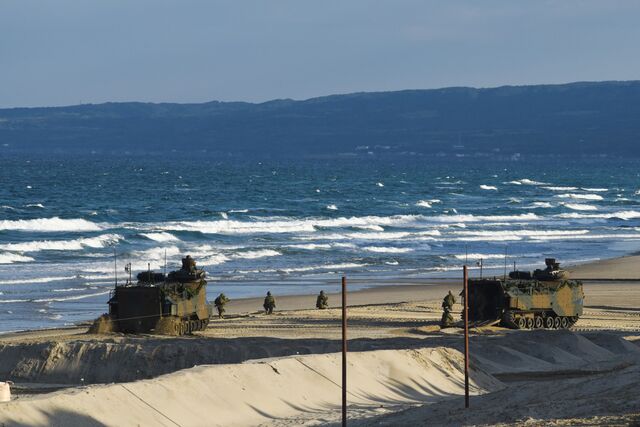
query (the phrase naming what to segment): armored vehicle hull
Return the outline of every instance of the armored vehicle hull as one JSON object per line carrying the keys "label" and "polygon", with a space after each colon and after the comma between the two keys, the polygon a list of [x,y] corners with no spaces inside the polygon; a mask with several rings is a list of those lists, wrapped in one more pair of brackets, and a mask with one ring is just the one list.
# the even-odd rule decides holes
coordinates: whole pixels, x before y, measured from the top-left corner
{"label": "armored vehicle hull", "polygon": [[173,335],[182,335],[206,329],[210,316],[210,308],[206,298],[206,283],[204,270],[195,269],[195,262],[190,265],[185,264],[186,257],[183,261],[183,269],[165,275],[149,272],[140,273],[136,285],[130,282],[115,287],[111,292],[109,303],[109,314],[98,319],[92,328],[94,332],[155,333]]}
{"label": "armored vehicle hull", "polygon": [[569,328],[577,322],[583,311],[584,294],[582,282],[573,280],[568,280],[566,272],[558,269],[557,263],[553,260],[554,265],[545,270],[536,270],[533,275],[529,273],[517,272],[512,273],[509,279],[477,279],[469,281],[469,320],[475,322],[483,322],[500,321],[503,326],[518,329],[531,329],[538,328],[561,329]]}

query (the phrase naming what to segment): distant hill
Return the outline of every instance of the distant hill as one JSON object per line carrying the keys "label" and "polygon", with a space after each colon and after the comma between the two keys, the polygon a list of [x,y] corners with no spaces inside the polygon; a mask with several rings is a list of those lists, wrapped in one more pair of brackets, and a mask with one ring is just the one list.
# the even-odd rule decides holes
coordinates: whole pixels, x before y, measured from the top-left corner
{"label": "distant hill", "polygon": [[459,87],[431,90],[414,90],[336,95],[299,101],[277,100],[257,104],[237,102],[212,102],[196,104],[111,103],[62,107],[0,109],[0,151],[89,152],[133,152],[202,151],[219,156],[405,156],[416,155],[464,156],[563,155],[591,155],[640,156],[640,81],[624,82],[577,83],[558,85],[513,86],[485,89]]}

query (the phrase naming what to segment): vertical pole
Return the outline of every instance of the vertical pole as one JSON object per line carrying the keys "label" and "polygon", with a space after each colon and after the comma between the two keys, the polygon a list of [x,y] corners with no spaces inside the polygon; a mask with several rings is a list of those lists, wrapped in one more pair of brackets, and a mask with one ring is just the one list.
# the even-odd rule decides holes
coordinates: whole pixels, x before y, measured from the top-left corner
{"label": "vertical pole", "polygon": [[114,269],[115,283],[116,288],[117,286],[117,252],[115,246],[114,249]]}
{"label": "vertical pole", "polygon": [[507,272],[507,246],[505,246],[505,250],[504,267],[504,277],[503,275],[504,280],[506,280]]}
{"label": "vertical pole", "polygon": [[342,276],[342,281],[342,426],[346,427],[347,423],[347,324],[346,301],[346,277]]}
{"label": "vertical pole", "polygon": [[483,260],[481,257],[480,262],[480,277],[482,280],[483,276]]}
{"label": "vertical pole", "polygon": [[516,261],[514,261],[513,266],[514,264],[513,270],[515,273],[516,269]]}
{"label": "vertical pole", "polygon": [[463,269],[464,293],[464,336],[465,344],[464,342],[465,358],[465,408],[469,408],[469,376],[468,372],[469,368],[469,347],[468,324],[469,295],[468,292],[468,277],[467,266],[464,266]]}

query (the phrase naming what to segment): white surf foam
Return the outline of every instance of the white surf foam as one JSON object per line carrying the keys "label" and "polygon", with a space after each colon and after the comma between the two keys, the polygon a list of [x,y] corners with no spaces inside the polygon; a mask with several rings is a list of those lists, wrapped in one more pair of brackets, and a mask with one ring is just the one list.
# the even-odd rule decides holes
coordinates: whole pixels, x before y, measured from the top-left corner
{"label": "white surf foam", "polygon": [[598,207],[593,205],[583,204],[562,203],[564,204],[562,205],[566,207],[569,209],[580,211],[593,211],[598,210]]}
{"label": "white surf foam", "polygon": [[58,217],[42,218],[26,220],[4,220],[0,221],[0,230],[24,231],[29,232],[33,231],[42,232],[69,232],[92,231],[100,231],[101,227],[97,224],[83,219],[62,219]]}
{"label": "white surf foam", "polygon": [[498,190],[497,187],[483,184],[479,186],[479,187],[484,190],[491,190],[496,191]]}
{"label": "white surf foam", "polygon": [[384,184],[382,182],[378,182],[375,184],[379,187],[384,187]]}
{"label": "white surf foam", "polygon": [[533,202],[531,206],[529,207],[534,208],[552,208],[555,206],[548,202]]}
{"label": "white surf foam", "polygon": [[609,213],[589,214],[572,213],[560,214],[555,216],[559,218],[570,219],[618,219],[625,220],[636,219],[640,218],[640,212],[636,211],[620,211],[618,212]]}
{"label": "white surf foam", "polygon": [[180,241],[177,237],[170,233],[164,232],[160,232],[156,233],[142,233],[140,234],[148,239],[159,242]]}
{"label": "white surf foam", "polygon": [[545,186],[541,188],[543,188],[552,191],[574,191],[579,189],[577,187],[563,186]]}
{"label": "white surf foam", "polygon": [[77,300],[89,298],[99,296],[106,295],[110,293],[110,289],[106,291],[104,291],[90,294],[78,295],[66,297],[45,298],[39,299],[30,300],[30,302],[38,303],[49,302],[60,302]]}
{"label": "white surf foam", "polygon": [[511,184],[518,185],[547,185],[546,183],[528,179],[526,178],[522,179],[508,182]]}
{"label": "white surf foam", "polygon": [[13,253],[7,252],[3,252],[5,253],[0,253],[0,264],[10,264],[18,262],[29,262],[34,261],[34,259],[30,257]]}
{"label": "white surf foam", "polygon": [[369,246],[361,248],[365,251],[377,253],[395,253],[393,254],[404,253],[413,252],[413,249],[409,248],[387,247]]}
{"label": "white surf foam", "polygon": [[229,210],[229,213],[246,213],[250,211],[247,209],[231,209],[233,210]]}
{"label": "white surf foam", "polygon": [[416,206],[428,208],[431,208],[432,206],[432,202],[430,201],[425,200],[421,200],[416,203]]}
{"label": "white surf foam", "polygon": [[233,254],[233,258],[238,259],[256,259],[260,258],[278,256],[282,255],[281,253],[275,250],[269,249],[264,249],[262,250],[246,251]]}
{"label": "white surf foam", "polygon": [[[70,280],[78,278],[77,276],[66,276],[62,277],[42,277],[19,279],[4,280],[0,281],[0,285],[26,284],[47,283],[57,281]],[[103,278],[105,276],[100,276]]]}
{"label": "white surf foam", "polygon": [[106,234],[100,236],[89,238],[83,238],[71,240],[49,241],[34,241],[19,243],[12,243],[0,245],[0,249],[11,251],[24,252],[36,252],[46,250],[64,251],[69,250],[81,250],[86,247],[97,248],[102,248],[123,239],[122,235],[112,234]]}
{"label": "white surf foam", "polygon": [[608,188],[584,188],[583,186],[582,190],[590,192],[605,192],[609,191]]}
{"label": "white surf foam", "polygon": [[35,203],[33,204],[28,204],[24,206],[26,207],[41,208],[45,208],[43,207],[45,206],[40,203]]}
{"label": "white surf foam", "polygon": [[357,225],[359,226],[355,226],[352,228],[364,230],[379,231],[384,231],[384,228],[378,225]]}
{"label": "white surf foam", "polygon": [[327,205],[326,208],[328,210],[338,210],[337,206],[334,204],[329,204],[331,205]]}
{"label": "white surf foam", "polygon": [[597,194],[581,194],[571,193],[567,193],[565,194],[561,194],[556,196],[556,197],[563,198],[568,198],[578,200],[589,200],[596,201],[603,200],[603,197]]}

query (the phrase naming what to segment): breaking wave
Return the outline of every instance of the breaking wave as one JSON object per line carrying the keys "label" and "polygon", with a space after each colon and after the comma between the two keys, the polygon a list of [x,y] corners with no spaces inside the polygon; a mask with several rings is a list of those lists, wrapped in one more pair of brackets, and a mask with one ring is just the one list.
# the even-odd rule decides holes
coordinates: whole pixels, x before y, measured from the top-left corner
{"label": "breaking wave", "polygon": [[8,252],[3,252],[5,253],[0,253],[0,264],[10,264],[18,262],[29,262],[34,261],[34,258],[33,258],[26,256]]}
{"label": "breaking wave", "polygon": [[170,233],[164,232],[160,232],[156,233],[140,233],[140,236],[141,235],[148,239],[158,242],[180,241],[177,237]]}
{"label": "breaking wave", "polygon": [[568,198],[578,200],[589,200],[596,201],[603,200],[603,197],[597,194],[583,194],[567,193],[565,194],[561,194],[556,196],[556,197],[563,198]]}
{"label": "breaking wave", "polygon": [[598,210],[598,207],[593,205],[583,204],[579,204],[566,203],[562,204],[569,209],[581,211],[591,211]]}
{"label": "breaking wave", "polygon": [[366,247],[363,247],[362,249],[369,252],[380,253],[404,253],[413,252],[413,249],[409,248],[387,247],[370,246]]}
{"label": "breaking wave", "polygon": [[498,190],[497,187],[488,185],[481,184],[479,187],[484,190],[491,190],[496,191]]}
{"label": "breaking wave", "polygon": [[92,231],[100,231],[101,227],[95,223],[82,219],[62,219],[58,217],[42,218],[26,220],[4,220],[0,221],[0,230],[26,231],[31,232],[35,231],[40,232],[69,232]]}
{"label": "breaking wave", "polygon": [[65,251],[81,250],[86,247],[95,248],[101,248],[117,242],[123,239],[122,235],[114,234],[106,234],[100,236],[89,238],[83,238],[72,240],[48,241],[34,241],[19,243],[12,243],[0,245],[0,249],[9,251],[26,252],[37,252],[46,250]]}

